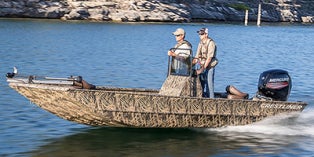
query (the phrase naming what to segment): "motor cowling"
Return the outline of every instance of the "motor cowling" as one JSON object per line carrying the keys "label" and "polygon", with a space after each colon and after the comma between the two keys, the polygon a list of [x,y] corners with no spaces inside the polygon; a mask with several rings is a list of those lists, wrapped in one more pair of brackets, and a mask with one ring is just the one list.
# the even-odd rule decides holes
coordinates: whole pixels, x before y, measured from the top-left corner
{"label": "motor cowling", "polygon": [[269,70],[264,72],[260,74],[258,86],[258,93],[259,95],[271,98],[272,100],[281,101],[286,101],[288,98],[291,90],[292,84],[291,78],[288,73],[287,71],[279,69],[272,69],[274,70]]}

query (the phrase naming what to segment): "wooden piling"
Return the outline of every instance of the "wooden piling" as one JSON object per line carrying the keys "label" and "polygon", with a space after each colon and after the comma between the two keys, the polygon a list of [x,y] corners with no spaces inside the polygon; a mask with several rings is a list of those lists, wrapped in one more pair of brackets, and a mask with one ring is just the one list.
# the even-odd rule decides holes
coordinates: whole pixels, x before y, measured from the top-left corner
{"label": "wooden piling", "polygon": [[248,10],[245,10],[245,26],[249,25],[248,24]]}
{"label": "wooden piling", "polygon": [[257,26],[260,26],[261,22],[261,3],[259,3],[258,7],[258,11],[257,22]]}

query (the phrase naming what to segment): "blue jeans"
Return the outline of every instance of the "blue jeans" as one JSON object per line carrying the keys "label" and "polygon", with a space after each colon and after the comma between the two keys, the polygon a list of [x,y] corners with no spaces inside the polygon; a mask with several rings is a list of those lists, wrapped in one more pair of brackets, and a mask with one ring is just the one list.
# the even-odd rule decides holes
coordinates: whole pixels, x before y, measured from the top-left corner
{"label": "blue jeans", "polygon": [[214,75],[215,69],[213,68],[209,69],[207,69],[202,72],[199,77],[200,77],[201,87],[202,85],[203,92],[202,96],[205,97],[214,98]]}

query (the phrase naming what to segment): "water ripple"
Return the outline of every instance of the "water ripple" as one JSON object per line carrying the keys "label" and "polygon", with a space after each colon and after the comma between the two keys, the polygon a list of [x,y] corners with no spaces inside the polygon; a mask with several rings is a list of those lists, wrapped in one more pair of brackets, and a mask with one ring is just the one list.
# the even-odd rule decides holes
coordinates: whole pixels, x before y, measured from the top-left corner
{"label": "water ripple", "polygon": [[8,87],[3,76],[0,80],[0,120],[1,124],[0,129],[0,156],[100,156],[107,154],[114,156],[240,156],[248,155],[267,156],[281,155],[285,156],[306,155],[313,154],[313,111],[314,97],[312,93],[314,85],[314,64],[311,60],[314,56],[313,44],[314,32],[313,26],[294,25],[288,26],[279,26],[265,25],[261,27],[226,24],[122,24],[50,21],[42,20],[10,20],[0,19],[0,74],[12,71],[12,66],[17,66],[22,74],[34,74],[41,76],[67,77],[71,75],[80,75],[92,84],[125,87],[160,88],[167,74],[167,50],[176,44],[172,32],[179,27],[183,27],[187,33],[187,38],[193,45],[194,54],[197,47],[199,38],[196,32],[200,27],[208,27],[211,36],[218,45],[218,57],[220,62],[216,69],[215,80],[215,91],[224,91],[226,85],[231,84],[253,96],[257,89],[257,82],[260,73],[266,70],[277,68],[288,70],[291,76],[293,84],[290,100],[295,101],[303,100],[310,104],[301,115],[296,118],[280,117],[252,125],[217,129],[205,129],[201,131],[189,130],[169,130],[92,128],[63,120],[39,108]]}

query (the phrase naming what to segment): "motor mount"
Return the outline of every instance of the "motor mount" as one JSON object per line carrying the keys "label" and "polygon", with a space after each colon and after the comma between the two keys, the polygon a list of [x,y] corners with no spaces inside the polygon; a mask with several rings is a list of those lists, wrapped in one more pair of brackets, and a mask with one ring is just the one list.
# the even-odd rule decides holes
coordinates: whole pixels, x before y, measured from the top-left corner
{"label": "motor mount", "polygon": [[260,74],[258,85],[258,90],[257,94],[261,96],[267,97],[273,99],[271,100],[280,101],[285,101],[288,99],[292,86],[292,82],[291,77],[290,77],[288,72],[284,70],[278,69],[271,69],[273,70],[264,71],[264,72]]}

